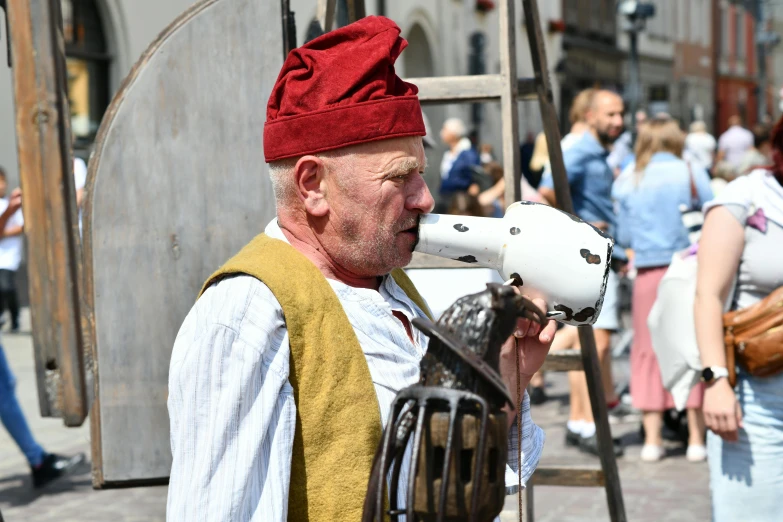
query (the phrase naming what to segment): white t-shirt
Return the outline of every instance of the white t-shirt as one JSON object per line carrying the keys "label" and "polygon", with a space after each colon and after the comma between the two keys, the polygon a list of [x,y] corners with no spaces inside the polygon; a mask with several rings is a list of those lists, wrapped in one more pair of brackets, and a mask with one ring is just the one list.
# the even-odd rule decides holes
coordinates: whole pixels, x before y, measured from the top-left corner
{"label": "white t-shirt", "polygon": [[714,161],[714,154],[717,144],[715,138],[707,132],[698,132],[688,134],[685,140],[685,150],[682,156],[687,160],[693,162],[697,162],[706,169],[710,169]]}
{"label": "white t-shirt", "polygon": [[[23,241],[23,234],[0,239],[0,269],[16,271],[19,267],[22,259]],[[6,229],[16,226],[23,226],[24,222],[21,208],[9,218],[6,224]],[[0,214],[7,209],[9,202],[5,197],[0,200]]]}
{"label": "white t-shirt", "polygon": [[744,154],[748,150],[754,146],[754,137],[752,132],[740,126],[736,125],[731,127],[721,135],[718,141],[718,149],[725,152],[725,160],[734,167],[738,168]]}

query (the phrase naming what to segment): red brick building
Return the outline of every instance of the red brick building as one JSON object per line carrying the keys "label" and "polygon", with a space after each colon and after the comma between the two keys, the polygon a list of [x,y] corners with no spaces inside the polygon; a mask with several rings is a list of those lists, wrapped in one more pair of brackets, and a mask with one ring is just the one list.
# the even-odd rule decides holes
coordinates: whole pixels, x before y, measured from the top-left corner
{"label": "red brick building", "polygon": [[[755,42],[755,22],[751,13],[742,6],[727,0],[715,0],[713,13],[714,41],[714,49],[716,69],[715,91],[716,107],[716,134],[720,134],[728,128],[727,121],[734,114],[742,116],[745,126],[749,128],[756,124],[758,107],[757,61]],[[773,102],[768,92],[768,103]]]}

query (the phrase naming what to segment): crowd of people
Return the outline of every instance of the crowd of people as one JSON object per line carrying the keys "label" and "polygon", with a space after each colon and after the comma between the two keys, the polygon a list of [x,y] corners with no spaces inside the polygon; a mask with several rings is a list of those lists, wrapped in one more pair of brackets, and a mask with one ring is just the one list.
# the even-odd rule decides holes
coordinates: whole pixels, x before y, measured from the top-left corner
{"label": "crowd of people", "polygon": [[[593,326],[611,423],[640,420],[644,440],[640,459],[655,463],[666,456],[662,435],[665,412],[676,411],[672,396],[664,385],[648,321],[662,281],[674,256],[698,256],[694,326],[703,369],[701,381],[693,385],[685,403],[687,426],[687,461],[709,461],[715,520],[774,520],[782,505],[777,492],[783,484],[783,469],[777,463],[783,455],[783,375],[759,377],[738,366],[736,387],[729,384],[726,353],[722,317],[725,310],[745,310],[783,286],[783,251],[775,247],[777,239],[783,240],[783,119],[774,127],[767,122],[746,130],[738,116],[730,117],[728,129],[715,140],[704,122],[694,121],[686,133],[675,118],[663,113],[650,116],[642,110],[633,115],[636,139],[624,127],[623,99],[609,90],[587,89],[575,98],[569,113],[571,128],[560,142],[576,215],[615,237],[616,244],[602,312]],[[502,180],[502,169],[493,163],[483,163],[468,141],[463,122],[448,119],[440,136],[451,148],[440,167],[443,181],[441,195],[461,204],[450,210],[488,216],[502,215],[502,192],[478,183],[476,171],[491,172],[494,180]],[[553,205],[557,203],[543,132],[522,144],[522,198]],[[618,291],[621,281],[632,281],[631,318],[633,337],[630,353],[630,406],[619,398],[612,375],[611,338],[621,327]],[[596,430],[583,373],[570,372],[570,413],[566,431],[566,444],[597,455]],[[576,327],[560,327],[551,350],[580,347]],[[547,401],[543,375],[537,374],[530,382],[531,404]],[[624,454],[620,440],[613,441],[616,455]]]}

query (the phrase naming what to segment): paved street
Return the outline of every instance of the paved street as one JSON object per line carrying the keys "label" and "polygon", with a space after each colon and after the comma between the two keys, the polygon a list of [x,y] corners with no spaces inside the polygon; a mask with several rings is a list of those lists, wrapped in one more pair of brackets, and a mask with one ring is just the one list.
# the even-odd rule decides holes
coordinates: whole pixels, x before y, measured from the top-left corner
{"label": "paved street", "polygon": [[[92,489],[89,465],[71,478],[62,480],[40,491],[33,491],[25,460],[5,431],[0,429],[0,509],[6,521],[45,522],[52,521],[111,522],[164,520],[166,495],[166,486],[98,491]],[[667,520],[672,522],[709,520],[708,476],[706,464],[690,464],[684,458],[682,449],[673,444],[667,459],[655,464],[643,464],[639,461],[640,441],[636,434],[639,425],[629,425],[615,431],[629,445],[626,456],[620,460],[620,470],[628,519],[635,522]],[[29,320],[25,315],[22,322],[23,334],[3,334],[2,339],[7,355],[18,380],[17,392],[36,436],[48,451],[65,453],[89,452],[89,424],[77,429],[66,429],[58,419],[43,419],[39,416],[34,376]],[[603,489],[590,488],[539,487],[535,492],[536,521],[609,521]],[[563,445],[563,425],[567,411],[564,405],[566,389],[564,375],[553,375],[548,393],[555,399],[533,411],[534,418],[547,432],[544,465],[597,465],[597,461]],[[508,498],[502,518],[503,522],[516,520],[516,496]]]}

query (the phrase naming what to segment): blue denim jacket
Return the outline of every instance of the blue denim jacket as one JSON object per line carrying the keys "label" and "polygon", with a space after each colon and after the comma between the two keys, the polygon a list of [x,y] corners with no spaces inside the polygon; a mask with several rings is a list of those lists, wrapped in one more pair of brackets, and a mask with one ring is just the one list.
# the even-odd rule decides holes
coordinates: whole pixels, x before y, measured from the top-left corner
{"label": "blue denim jacket", "polygon": [[[608,151],[602,147],[592,134],[586,132],[582,138],[564,152],[563,157],[572,197],[575,214],[582,219],[589,222],[598,222],[603,221],[609,225],[609,233],[613,235],[612,229],[615,222],[615,216],[611,199],[611,188],[614,177],[611,169],[607,163]],[[540,187],[553,188],[553,180],[550,173],[542,179]]]}
{"label": "blue denim jacket", "polygon": [[691,207],[691,171],[695,183],[699,208],[713,197],[707,172],[695,164],[689,169],[688,163],[669,153],[661,152],[653,155],[640,180],[633,164],[629,165],[613,184],[612,196],[615,200],[617,212],[617,223],[615,239],[620,246],[634,250],[634,263],[637,268],[668,266],[674,253],[687,247],[689,243],[687,232],[681,220],[680,205]]}

